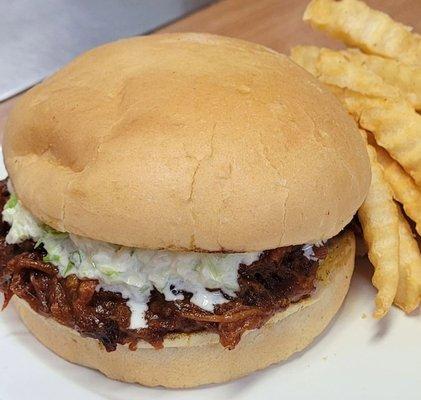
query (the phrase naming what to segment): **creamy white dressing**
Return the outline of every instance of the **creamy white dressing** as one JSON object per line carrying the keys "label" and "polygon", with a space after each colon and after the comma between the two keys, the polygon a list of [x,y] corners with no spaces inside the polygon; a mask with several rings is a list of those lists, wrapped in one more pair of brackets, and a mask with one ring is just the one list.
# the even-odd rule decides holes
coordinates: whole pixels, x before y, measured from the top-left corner
{"label": "creamy white dressing", "polygon": [[[193,294],[190,301],[204,310],[213,312],[215,305],[228,302],[226,295],[234,298],[238,289],[238,269],[240,264],[250,265],[259,258],[260,253],[213,253],[181,252],[158,250],[145,250],[125,247],[81,237],[76,235],[59,232],[43,224],[24,208],[18,199],[13,194],[3,210],[3,220],[9,223],[11,227],[6,239],[7,243],[19,243],[27,239],[33,239],[38,245],[42,244],[47,253],[45,260],[57,266],[60,275],[64,277],[73,273],[80,278],[98,279],[99,284],[97,288],[121,293],[132,312],[130,328],[134,329],[147,327],[145,315],[151,290],[155,288],[162,293],[167,301],[183,299],[183,291]],[[220,289],[213,292],[207,289]]]}
{"label": "creamy white dressing", "polygon": [[2,213],[3,217],[3,220],[10,224],[10,228],[6,238],[6,243],[18,243],[28,239],[33,239],[37,240],[42,234],[42,230],[31,214],[27,210],[23,208],[20,202],[13,193],[6,204]]}
{"label": "creamy white dressing", "polygon": [[314,246],[319,247],[323,246],[325,242],[322,240],[311,244],[306,244],[302,246],[303,255],[308,259],[312,261],[318,261],[318,259],[315,254],[314,250]]}

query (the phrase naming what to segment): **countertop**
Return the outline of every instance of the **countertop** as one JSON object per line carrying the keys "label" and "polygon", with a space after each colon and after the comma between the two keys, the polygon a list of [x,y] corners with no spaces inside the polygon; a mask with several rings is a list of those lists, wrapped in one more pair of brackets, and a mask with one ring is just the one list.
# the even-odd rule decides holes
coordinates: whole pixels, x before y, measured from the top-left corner
{"label": "countertop", "polygon": [[[157,32],[172,32],[183,31],[208,32],[241,38],[265,45],[281,52],[288,53],[290,48],[299,44],[307,44],[326,45],[332,47],[341,47],[340,43],[333,41],[323,34],[312,30],[306,23],[302,22],[302,15],[309,0],[221,0],[216,3],[165,27]],[[366,0],[366,3],[373,7],[386,12],[398,21],[414,27],[416,31],[421,32],[421,0]],[[2,136],[7,116],[19,95],[0,104],[0,140]]]}

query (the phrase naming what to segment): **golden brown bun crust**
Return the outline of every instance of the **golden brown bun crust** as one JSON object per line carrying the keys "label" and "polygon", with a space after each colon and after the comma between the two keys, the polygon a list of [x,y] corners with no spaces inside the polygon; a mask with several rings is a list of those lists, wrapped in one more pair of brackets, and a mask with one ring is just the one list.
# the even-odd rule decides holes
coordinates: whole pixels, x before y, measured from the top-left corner
{"label": "golden brown bun crust", "polygon": [[67,360],[99,370],[111,378],[129,382],[136,382],[148,386],[189,387],[232,380],[286,359],[294,353],[307,347],[324,329],[338,310],[348,290],[354,265],[355,241],[352,233],[348,232],[333,243],[328,258],[321,264],[317,292],[310,299],[302,301],[277,314],[260,329],[246,333],[234,350],[226,350],[219,344],[218,337],[214,334],[178,335],[172,339],[166,340],[164,349],[156,350],[145,343],[139,343],[137,351],[131,351],[125,346],[119,345],[116,351],[109,353],[96,340],[81,337],[76,331],[63,326],[34,312],[25,302],[19,299],[16,302],[21,318],[32,333],[46,346]]}
{"label": "golden brown bun crust", "polygon": [[219,251],[253,251],[332,238],[349,222],[363,201],[369,186],[369,164],[364,145],[355,124],[334,96],[309,74],[282,55],[256,44],[213,35],[182,33],[131,38],[106,45],[85,53],[53,76],[24,95],[13,110],[7,125],[4,143],[5,162],[16,191],[26,207],[41,220],[57,229],[108,242],[137,247]]}

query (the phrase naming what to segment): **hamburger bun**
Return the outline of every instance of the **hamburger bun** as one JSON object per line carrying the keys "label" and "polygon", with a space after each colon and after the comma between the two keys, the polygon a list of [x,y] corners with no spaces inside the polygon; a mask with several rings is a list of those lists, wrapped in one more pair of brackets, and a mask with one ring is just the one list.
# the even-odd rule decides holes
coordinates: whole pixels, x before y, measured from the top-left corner
{"label": "hamburger bun", "polygon": [[179,33],[130,38],[102,46],[80,56],[54,75],[29,91],[18,101],[8,121],[4,141],[5,163],[17,194],[26,208],[45,223],[58,230],[112,243],[140,248],[200,251],[254,251],[310,242],[333,237],[350,221],[367,193],[370,177],[369,164],[363,141],[354,122],[334,96],[318,81],[283,55],[261,46],[240,40],[205,34]]}
{"label": "hamburger bun", "polygon": [[135,382],[149,386],[162,386],[180,388],[229,381],[288,358],[294,353],[307,347],[325,328],[339,309],[348,290],[354,265],[355,241],[353,234],[348,230],[329,242],[329,250],[327,258],[322,261],[318,270],[316,292],[311,297],[290,306],[285,310],[276,314],[260,329],[246,332],[234,350],[228,350],[220,345],[218,335],[209,333],[181,334],[170,337],[165,340],[163,349],[157,350],[145,342],[139,342],[136,352],[129,350],[127,346],[118,345],[118,350],[108,353],[97,340],[83,337],[77,332],[33,311],[26,302],[16,297],[14,301],[23,321],[31,332],[47,347],[68,361],[98,370],[111,378],[128,382]]}

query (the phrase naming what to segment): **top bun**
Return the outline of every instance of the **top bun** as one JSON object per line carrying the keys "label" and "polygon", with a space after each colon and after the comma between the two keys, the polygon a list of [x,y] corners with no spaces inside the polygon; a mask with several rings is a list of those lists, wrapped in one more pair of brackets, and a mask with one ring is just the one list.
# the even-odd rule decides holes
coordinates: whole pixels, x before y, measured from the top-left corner
{"label": "top bun", "polygon": [[352,218],[367,193],[370,177],[369,163],[363,141],[354,122],[335,97],[313,77],[286,57],[262,46],[239,40],[206,34],[183,33],[145,36],[122,40],[99,47],[80,56],[51,77],[27,92],[17,103],[7,123],[4,145],[5,163],[18,196],[33,214],[52,227],[94,239],[138,248],[204,251],[254,251],[326,239],[336,235]]}

